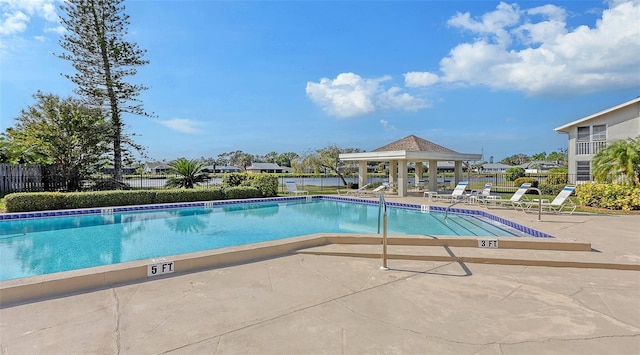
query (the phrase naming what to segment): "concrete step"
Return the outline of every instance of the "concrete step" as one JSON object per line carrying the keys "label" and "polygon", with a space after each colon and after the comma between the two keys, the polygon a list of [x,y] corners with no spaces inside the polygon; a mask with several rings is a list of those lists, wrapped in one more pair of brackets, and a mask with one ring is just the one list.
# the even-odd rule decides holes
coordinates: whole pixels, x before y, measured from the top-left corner
{"label": "concrete step", "polygon": [[[460,238],[452,245],[400,245],[388,243],[387,250],[387,258],[391,260],[396,259],[453,262],[461,262],[491,264],[560,267],[630,270],[640,271],[640,264],[621,256],[612,256],[590,249],[585,249],[583,245],[573,245],[573,250],[561,242],[551,242],[560,249],[550,249],[549,243],[541,243],[540,248],[536,248],[529,242],[522,242],[523,249],[517,247],[517,243],[510,245],[500,238],[497,248],[478,247],[478,238]],[[300,254],[325,255],[371,258],[382,258],[382,246],[378,240],[376,244],[363,243],[359,244],[350,240],[342,241],[338,239],[332,239],[330,244],[296,250]],[[389,240],[397,244],[397,239]],[[425,242],[419,240],[417,244]]]}

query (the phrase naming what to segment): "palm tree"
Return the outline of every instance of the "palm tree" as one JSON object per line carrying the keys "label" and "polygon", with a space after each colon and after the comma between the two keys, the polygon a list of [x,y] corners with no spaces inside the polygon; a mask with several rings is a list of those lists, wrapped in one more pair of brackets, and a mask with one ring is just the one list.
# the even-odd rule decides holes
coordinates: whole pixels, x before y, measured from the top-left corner
{"label": "palm tree", "polygon": [[167,180],[166,187],[175,187],[194,188],[195,184],[208,180],[208,174],[203,172],[204,163],[194,160],[189,160],[185,158],[181,158],[169,163],[169,171],[180,176],[175,177],[171,177]]}
{"label": "palm tree", "polygon": [[623,182],[632,185],[640,184],[640,136],[623,140],[617,140],[608,145],[596,154],[593,161],[594,170],[594,176],[597,181],[612,181],[619,177],[623,177]]}

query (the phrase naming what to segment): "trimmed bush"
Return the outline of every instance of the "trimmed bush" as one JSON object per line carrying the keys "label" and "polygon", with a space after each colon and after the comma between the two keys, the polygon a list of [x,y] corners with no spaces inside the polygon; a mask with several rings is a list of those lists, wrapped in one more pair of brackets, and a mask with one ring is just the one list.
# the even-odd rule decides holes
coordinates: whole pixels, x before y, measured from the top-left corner
{"label": "trimmed bush", "polygon": [[526,177],[520,177],[514,180],[514,184],[516,187],[520,187],[523,183],[531,183],[531,187],[533,187],[537,188],[538,186],[538,180],[534,179],[536,178]]}
{"label": "trimmed bush", "polygon": [[45,210],[56,210],[65,208],[64,196],[64,193],[54,192],[38,192],[34,193],[12,193],[5,196],[5,203],[7,212],[23,212]]}
{"label": "trimmed bush", "polygon": [[219,188],[197,189],[145,190],[115,191],[81,192],[62,193],[58,192],[14,193],[5,196],[5,204],[8,212],[22,212],[84,208],[94,208],[116,206],[139,205],[158,203],[170,203],[183,202],[206,201],[227,199],[262,198],[262,192],[254,187],[239,186],[225,189]]}
{"label": "trimmed bush", "polygon": [[566,185],[568,182],[568,169],[564,168],[555,168],[550,170],[549,171],[546,180],[546,184],[555,185]]}
{"label": "trimmed bush", "polygon": [[262,194],[260,190],[254,187],[239,186],[237,187],[229,187],[224,190],[225,196],[228,199],[236,199],[257,198],[262,197]]}
{"label": "trimmed bush", "polygon": [[227,187],[246,186],[247,184],[248,174],[246,173],[232,173],[230,174],[225,174],[223,177],[222,182],[222,186],[226,188]]}
{"label": "trimmed bush", "polygon": [[5,203],[8,212],[21,212],[64,209],[85,208],[116,206],[149,204],[154,203],[155,192],[141,190],[139,191],[110,191],[88,192],[73,192],[67,193],[49,192],[27,193],[18,193],[10,194],[5,197]]}
{"label": "trimmed bush", "polygon": [[224,189],[217,187],[212,188],[202,189],[180,189],[160,190],[155,192],[155,203],[167,203],[184,202],[205,201],[220,200],[225,199]]}
{"label": "trimmed bush", "polygon": [[555,184],[541,183],[537,185],[539,186],[538,187],[541,191],[543,195],[550,195],[555,196],[559,194],[562,189],[567,185],[563,183],[561,184]]}
{"label": "trimmed bush", "polygon": [[251,186],[257,188],[261,193],[263,197],[268,197],[277,196],[278,192],[278,181],[277,177],[271,174],[252,174],[248,176],[248,180]]}
{"label": "trimmed bush", "polygon": [[618,184],[596,183],[586,183],[577,186],[575,191],[579,203],[586,206],[596,207],[617,210],[640,210],[640,186],[633,186]]}

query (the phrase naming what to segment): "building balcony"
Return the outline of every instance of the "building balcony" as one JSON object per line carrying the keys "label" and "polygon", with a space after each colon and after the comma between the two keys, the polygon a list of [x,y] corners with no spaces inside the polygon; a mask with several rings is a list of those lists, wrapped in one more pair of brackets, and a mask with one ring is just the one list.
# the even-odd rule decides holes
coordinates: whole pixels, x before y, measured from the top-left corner
{"label": "building balcony", "polygon": [[592,142],[577,142],[576,145],[576,155],[593,155],[597,153],[599,151],[606,146],[606,141],[594,141]]}

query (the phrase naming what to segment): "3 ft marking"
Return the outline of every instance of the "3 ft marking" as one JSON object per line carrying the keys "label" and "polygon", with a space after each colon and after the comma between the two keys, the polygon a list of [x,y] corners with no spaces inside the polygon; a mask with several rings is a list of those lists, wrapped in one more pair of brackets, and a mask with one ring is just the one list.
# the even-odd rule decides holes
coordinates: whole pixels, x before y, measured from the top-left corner
{"label": "3 ft marking", "polygon": [[498,239],[478,239],[478,247],[481,248],[498,248]]}
{"label": "3 ft marking", "polygon": [[173,261],[166,261],[168,262],[163,262],[154,264],[150,264],[148,265],[147,274],[148,277],[160,275],[164,274],[173,273],[175,270]]}

